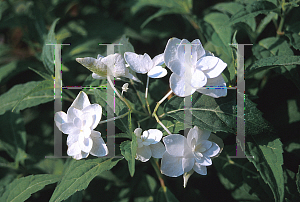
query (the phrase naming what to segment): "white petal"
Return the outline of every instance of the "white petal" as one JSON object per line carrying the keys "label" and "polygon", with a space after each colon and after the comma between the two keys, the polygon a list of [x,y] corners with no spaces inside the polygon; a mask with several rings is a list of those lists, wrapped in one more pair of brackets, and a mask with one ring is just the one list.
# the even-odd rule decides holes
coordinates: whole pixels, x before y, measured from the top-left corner
{"label": "white petal", "polygon": [[164,54],[162,54],[164,53],[160,54],[154,57],[152,61],[153,61],[153,66],[159,66],[163,64],[164,62]]}
{"label": "white petal", "polygon": [[191,45],[191,44],[188,40],[184,39],[182,40],[181,41],[178,47],[177,52],[178,59],[183,63],[188,63],[186,64],[192,65],[191,57],[190,56],[188,57],[189,59],[188,61],[185,61],[185,57],[186,49],[187,48],[189,47],[186,45]]}
{"label": "white petal", "polygon": [[73,121],[74,126],[78,128],[79,129],[81,129],[82,125],[82,123],[81,119],[76,117]]}
{"label": "white petal", "polygon": [[188,171],[192,170],[193,167],[195,162],[195,158],[182,158],[182,163],[183,171],[186,172],[190,172]]}
{"label": "white petal", "polygon": [[109,75],[113,75],[115,77],[122,77],[128,74],[128,70],[125,65],[125,61],[121,55],[117,53],[115,53],[107,56],[101,60],[105,65],[107,65],[109,73]]}
{"label": "white petal", "polygon": [[[175,94],[180,97],[185,97],[193,94],[196,90],[196,89],[191,86],[188,82],[185,82],[185,78],[183,77],[181,77],[173,73],[170,77],[170,86],[172,90],[174,93]],[[188,89],[190,90],[185,90]]]}
{"label": "white petal", "polygon": [[82,114],[81,110],[78,109],[74,107],[70,107],[67,112],[67,116],[68,122],[72,122],[73,124],[73,122],[76,117],[79,118],[80,118]]}
{"label": "white petal", "polygon": [[180,60],[176,59],[170,62],[169,63],[168,68],[173,72],[179,76],[183,76],[185,72],[185,68],[184,63],[183,64]]}
{"label": "white petal", "polygon": [[216,98],[223,97],[227,95],[227,89],[223,87],[226,87],[226,84],[222,76],[222,74],[221,73],[218,77],[210,79],[207,80],[207,82],[206,86],[213,86],[216,88],[210,89],[197,89],[197,91],[203,94]]}
{"label": "white petal", "polygon": [[78,136],[78,134],[74,135],[75,134],[70,134],[69,136],[68,134],[67,141],[67,145],[69,146],[73,144],[78,141],[79,134]]}
{"label": "white petal", "polygon": [[137,82],[142,83],[140,80],[130,73],[126,74],[124,77],[131,79]]}
{"label": "white petal", "polygon": [[68,134],[72,134],[76,135],[74,134],[79,134],[80,131],[81,130],[76,127],[75,126],[73,123],[65,123],[61,125],[62,131],[63,133]]}
{"label": "white petal", "polygon": [[92,78],[97,79],[101,79],[99,80],[104,79],[108,78],[105,76],[99,76],[98,74],[94,73],[92,73]]}
{"label": "white petal", "polygon": [[149,129],[148,131],[148,135],[147,140],[149,140],[153,143],[150,144],[155,144],[160,141],[163,135],[163,134],[160,130],[156,129]]}
{"label": "white petal", "polygon": [[186,173],[185,172],[183,176],[184,182],[184,189],[186,187],[188,180],[190,177],[194,172],[194,170],[192,170]]}
{"label": "white petal", "polygon": [[144,146],[140,148],[137,148],[136,159],[141,161],[144,162],[148,161],[151,157],[151,150],[149,146]]}
{"label": "white petal", "polygon": [[159,143],[149,145],[149,146],[151,150],[152,156],[155,158],[162,158],[162,157],[166,150],[164,145],[160,142],[157,142]]}
{"label": "white petal", "polygon": [[167,152],[171,155],[181,157],[185,155],[188,151],[191,151],[191,148],[187,145],[187,141],[185,137],[181,135],[177,134],[172,134],[163,138],[163,141],[165,145],[166,149]]}
{"label": "white petal", "polygon": [[80,92],[77,96],[75,100],[73,102],[71,106],[72,108],[72,106],[80,110],[81,110],[91,104],[90,103],[90,102],[86,93],[82,91],[80,91]]}
{"label": "white petal", "polygon": [[101,157],[102,156],[106,156],[108,154],[108,150],[107,146],[104,141],[102,137],[101,138],[101,133],[97,131],[92,131],[91,136],[90,136],[93,142],[93,145],[91,149],[90,154],[94,155],[95,156]]}
{"label": "white petal", "polygon": [[93,142],[91,138],[90,137],[86,138],[80,135],[79,138],[78,143],[79,141],[79,146],[81,150],[87,153],[89,153],[93,145]]}
{"label": "white petal", "polygon": [[174,61],[172,60],[177,59],[177,53],[178,45],[180,44],[181,40],[177,38],[172,38],[168,40],[166,47],[164,51],[164,60],[166,65],[169,66],[169,62]]}
{"label": "white petal", "polygon": [[220,75],[227,66],[227,64],[222,61],[222,60],[217,57],[209,56],[208,56],[201,58],[197,63],[197,68],[202,71],[206,74],[208,78],[214,78]]}
{"label": "white petal", "polygon": [[91,105],[90,105],[82,110],[83,113],[89,113],[91,114],[93,118],[93,122],[91,126],[92,129],[96,128],[100,121],[102,116],[102,107],[98,104],[93,104]]}
{"label": "white petal", "polygon": [[163,155],[161,162],[161,173],[166,175],[170,177],[177,177],[183,174],[184,172],[182,166],[182,158],[180,157],[176,157],[171,155],[167,152],[166,151]]}
{"label": "white petal", "polygon": [[199,136],[198,133],[198,128],[196,125],[195,127],[190,129],[187,135],[187,144],[192,148],[194,148],[197,144]]}
{"label": "white petal", "polygon": [[62,130],[61,127],[62,124],[67,123],[68,119],[67,118],[67,114],[65,112],[61,111],[60,112],[56,112],[54,118],[56,125],[59,129],[60,131]]}
{"label": "white petal", "polygon": [[212,146],[206,151],[202,153],[204,156],[211,157],[215,156],[219,153],[220,149],[220,148],[216,143],[212,142]]}
{"label": "white petal", "polygon": [[201,57],[205,56],[206,53],[202,45],[200,40],[198,39],[196,39],[194,40],[190,43],[195,44],[197,45],[192,45],[192,54],[194,57],[194,52],[196,52],[197,56],[197,62]]}
{"label": "white petal", "polygon": [[194,73],[192,75],[191,84],[194,88],[198,89],[196,88],[200,88],[204,86],[205,86],[205,85],[207,82],[207,78],[205,74],[201,71],[197,69],[196,69]]}
{"label": "white petal", "polygon": [[68,146],[67,154],[70,156],[73,156],[81,153],[81,148],[80,150],[79,143],[77,142],[74,143]]}
{"label": "white petal", "polygon": [[149,71],[147,75],[151,78],[161,78],[167,75],[167,71],[164,67],[163,69],[162,66],[156,66],[154,67]]}
{"label": "white petal", "polygon": [[80,159],[88,157],[89,153],[88,153],[81,151],[81,153],[73,156],[72,157],[77,160],[81,160]]}
{"label": "white petal", "polygon": [[196,162],[197,163],[203,166],[208,166],[212,165],[212,161],[211,161],[210,157],[204,156],[201,158],[195,158]]}
{"label": "white petal", "polygon": [[139,138],[141,138],[142,130],[141,128],[137,128],[134,130],[134,134]]}
{"label": "white petal", "polygon": [[146,53],[143,55],[139,55],[135,53],[131,52],[125,52],[124,57],[126,61],[130,66],[130,68],[134,71],[138,73],[140,73],[144,74],[151,70],[152,66],[153,68],[153,63],[149,55]]}
{"label": "white petal", "polygon": [[195,163],[193,168],[195,172],[197,172],[199,174],[203,175],[207,175],[207,167],[205,166],[203,166],[197,163]]}
{"label": "white petal", "polygon": [[211,132],[207,130],[203,130],[199,129],[196,125],[194,128],[196,129],[199,135],[199,141],[206,140],[210,137]]}

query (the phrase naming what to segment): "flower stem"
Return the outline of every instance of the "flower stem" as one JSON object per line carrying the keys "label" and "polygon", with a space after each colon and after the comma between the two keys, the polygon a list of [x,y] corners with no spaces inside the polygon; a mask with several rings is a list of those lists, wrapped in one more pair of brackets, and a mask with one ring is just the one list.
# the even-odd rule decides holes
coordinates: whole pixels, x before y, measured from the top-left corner
{"label": "flower stem", "polygon": [[151,158],[150,161],[153,167],[160,182],[162,188],[165,190],[166,188],[163,178],[163,177],[159,169],[159,166],[157,160],[156,160],[153,158]]}
{"label": "flower stem", "polygon": [[150,115],[151,113],[150,106],[147,98],[148,96],[148,92],[149,80],[149,76],[147,76],[147,80],[145,93],[145,97],[147,108]]}
{"label": "flower stem", "polygon": [[99,122],[99,124],[105,123],[110,121],[114,121],[114,120],[122,118],[129,114],[129,112],[126,112],[126,113],[116,117],[102,121]]}

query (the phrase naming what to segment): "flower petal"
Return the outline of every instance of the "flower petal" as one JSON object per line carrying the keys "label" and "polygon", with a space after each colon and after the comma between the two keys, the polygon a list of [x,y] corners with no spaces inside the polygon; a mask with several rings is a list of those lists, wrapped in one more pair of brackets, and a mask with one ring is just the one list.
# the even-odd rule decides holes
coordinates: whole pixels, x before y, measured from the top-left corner
{"label": "flower petal", "polygon": [[[193,94],[196,90],[196,89],[191,86],[188,82],[185,82],[185,78],[183,77],[181,77],[173,73],[170,77],[170,86],[172,90],[174,93],[175,94],[180,97],[185,97]],[[190,90],[185,90],[188,89]]]}
{"label": "flower petal", "polygon": [[195,127],[190,129],[187,135],[187,144],[192,148],[194,148],[197,144],[199,136],[198,133],[198,128],[196,125]]}
{"label": "flower petal", "polygon": [[90,136],[93,142],[93,145],[90,151],[90,154],[100,157],[101,156],[106,156],[108,154],[108,150],[107,146],[104,141],[102,137],[101,138],[101,133],[97,131],[92,131]]}
{"label": "flower petal", "polygon": [[161,162],[161,173],[166,175],[170,177],[177,177],[183,174],[184,172],[182,166],[182,158],[180,157],[173,156],[171,155],[167,152],[166,151],[163,155]]}
{"label": "flower petal", "polygon": [[99,76],[98,74],[94,73],[92,73],[92,78],[97,79],[101,79],[99,80],[104,79],[108,78],[105,76]]}
{"label": "flower petal", "polygon": [[147,75],[151,78],[161,78],[167,75],[167,71],[164,67],[163,69],[162,66],[156,66],[154,67],[149,71]]}
{"label": "flower petal", "polygon": [[188,171],[192,170],[193,167],[195,162],[195,158],[182,158],[182,167],[184,172],[190,172]]}
{"label": "flower petal", "polygon": [[181,157],[185,155],[191,148],[187,145],[187,141],[185,137],[181,135],[177,134],[172,134],[163,138],[163,141],[165,145],[166,149],[166,150],[169,154],[174,156]]}
{"label": "flower petal", "polygon": [[68,145],[68,148],[67,153],[69,156],[73,156],[81,153],[81,148],[80,150],[79,144],[80,143],[76,142],[70,145]]}
{"label": "flower petal", "polygon": [[130,73],[126,74],[124,77],[131,79],[137,82],[142,83],[140,80]]}
{"label": "flower petal", "polygon": [[160,142],[159,142],[155,144],[150,144],[149,146],[151,150],[152,156],[155,158],[162,158],[162,157],[166,150],[164,145]]}
{"label": "flower petal", "polygon": [[86,138],[81,135],[80,135],[78,140],[80,149],[85,152],[88,153],[89,153],[93,145],[93,142],[91,138],[90,137]]}
{"label": "flower petal", "polygon": [[199,164],[203,166],[208,166],[212,165],[212,161],[210,157],[204,156],[200,158],[195,158],[196,162]]}
{"label": "flower petal", "polygon": [[207,175],[207,167],[205,166],[203,166],[197,163],[195,163],[193,168],[195,172],[197,172],[199,174],[203,175]]}
{"label": "flower petal", "polygon": [[141,161],[144,162],[148,161],[151,157],[151,150],[149,146],[142,146],[144,147],[137,148],[136,159]]}
{"label": "flower petal", "polygon": [[191,43],[196,45],[192,45],[192,57],[194,57],[194,52],[196,52],[197,56],[197,62],[201,57],[205,56],[206,53],[205,50],[202,45],[200,40],[198,39],[193,40]]}
{"label": "flower petal", "polygon": [[67,114],[68,122],[72,122],[73,124],[73,122],[76,117],[79,118],[81,117],[82,113],[82,111],[81,110],[71,106],[67,111]]}
{"label": "flower petal", "polygon": [[137,128],[134,130],[134,134],[139,138],[141,138],[142,130],[141,128]]}
{"label": "flower petal", "polygon": [[83,113],[89,113],[91,114],[93,118],[93,122],[91,126],[92,129],[96,128],[100,121],[102,116],[102,107],[98,104],[93,104],[91,105],[90,105],[82,110]]}
{"label": "flower petal", "polygon": [[76,117],[73,121],[74,126],[78,128],[80,130],[82,126],[82,122],[81,119]]}
{"label": "flower petal", "polygon": [[88,157],[89,153],[88,153],[81,151],[81,153],[73,156],[72,157],[77,160],[81,160],[80,159]]}
{"label": "flower petal", "polygon": [[150,140],[151,142],[151,144],[155,144],[160,141],[163,135],[163,134],[160,130],[156,129],[149,129],[148,131],[148,135],[147,140]]}
{"label": "flower petal", "polygon": [[90,103],[90,102],[86,93],[82,91],[80,91],[80,92],[77,96],[75,100],[73,102],[71,106],[71,107],[75,107],[77,109],[81,110],[91,104]]}
{"label": "flower petal", "polygon": [[197,69],[196,69],[194,73],[192,75],[191,84],[194,88],[198,89],[196,88],[200,88],[204,86],[205,86],[205,85],[207,82],[207,78],[205,74],[201,71]]}
{"label": "flower petal", "polygon": [[168,40],[166,47],[164,51],[164,59],[165,63],[169,68],[169,63],[175,59],[177,59],[177,53],[178,45],[180,44],[181,40],[177,38],[172,38]]}
{"label": "flower petal", "polygon": [[173,72],[179,76],[183,76],[185,72],[185,67],[181,61],[177,59],[172,60],[174,61],[169,62],[168,68]]}
{"label": "flower petal", "polygon": [[212,142],[212,145],[209,149],[202,153],[204,156],[211,157],[215,156],[219,153],[220,149],[220,148],[216,143]]}
{"label": "flower petal", "polygon": [[202,71],[206,74],[208,78],[214,78],[220,75],[227,66],[227,64],[223,62],[220,58],[212,56],[208,56],[201,58],[197,63],[197,69],[201,70]]}
{"label": "flower petal", "polygon": [[203,94],[216,98],[223,97],[227,95],[227,89],[223,87],[226,87],[226,84],[222,76],[222,74],[221,73],[218,77],[210,79],[207,80],[207,82],[206,86],[213,86],[216,88],[210,89],[197,89],[197,91]]}
{"label": "flower petal", "polygon": [[56,112],[54,118],[56,125],[59,129],[61,131],[62,131],[61,126],[63,124],[68,122],[67,115],[65,112],[61,111],[60,112]]}
{"label": "flower petal", "polygon": [[140,73],[144,74],[151,70],[153,66],[154,66],[152,61],[149,55],[146,53],[143,55],[139,55],[135,53],[131,52],[125,52],[124,57],[126,61],[130,66],[130,68],[134,71],[138,73]]}
{"label": "flower petal", "polygon": [[72,134],[76,135],[74,134],[79,134],[80,131],[81,130],[76,127],[75,126],[73,123],[65,123],[61,125],[62,130],[61,131],[66,134]]}
{"label": "flower petal", "polygon": [[152,61],[153,61],[153,66],[159,66],[163,64],[164,64],[164,54],[162,54],[164,53],[160,54],[154,57]]}
{"label": "flower petal", "polygon": [[79,134],[78,136],[78,134],[74,135],[75,134],[70,134],[69,136],[68,134],[67,141],[67,145],[69,146],[73,144],[78,141]]}
{"label": "flower petal", "polygon": [[191,45],[191,43],[186,39],[182,39],[180,43],[177,50],[177,54],[178,58],[182,63],[186,63],[187,64],[192,65],[192,61],[190,60],[191,57],[190,56],[188,57],[189,59],[188,61],[185,61],[185,55],[186,49],[188,46],[186,45]]}

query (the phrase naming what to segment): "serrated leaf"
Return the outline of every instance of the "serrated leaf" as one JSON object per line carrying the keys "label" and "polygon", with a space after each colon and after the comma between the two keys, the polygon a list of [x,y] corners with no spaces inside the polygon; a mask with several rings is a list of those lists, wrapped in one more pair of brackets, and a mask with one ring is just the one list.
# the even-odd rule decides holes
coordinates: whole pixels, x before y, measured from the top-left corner
{"label": "serrated leaf", "polygon": [[170,190],[166,187],[160,187],[157,193],[156,200],[158,202],[179,202],[179,201]]}
{"label": "serrated leaf", "polygon": [[4,114],[6,110],[11,110],[20,99],[24,100],[15,108],[16,113],[17,112],[26,108],[27,108],[51,101],[54,99],[54,90],[52,89],[41,91],[36,92],[24,98],[24,94],[25,96],[27,94],[41,83],[41,81],[32,81],[24,84],[20,84],[16,85],[9,90],[9,91],[5,93],[0,96],[0,115]]}
{"label": "serrated leaf", "polygon": [[272,11],[274,12],[277,11],[277,6],[270,2],[266,1],[255,1],[251,4],[249,4],[242,10],[233,15],[230,20],[230,24],[234,24],[240,22],[245,22],[250,18],[256,17],[257,15],[262,14],[267,14]]}
{"label": "serrated leaf", "polygon": [[61,176],[54,175],[48,174],[42,174],[40,175],[32,175],[25,177],[20,178],[15,180],[7,186],[6,190],[0,199],[0,201],[11,202],[21,202],[27,200],[31,195],[32,194],[44,188],[46,185],[55,183],[60,180]]}
{"label": "serrated leaf", "polygon": [[0,116],[0,129],[1,133],[0,140],[0,148],[5,150],[15,161],[16,163],[16,167],[18,167],[18,163],[21,161],[22,163],[26,159],[27,155],[25,152],[26,144],[26,132],[23,120],[23,117],[19,114],[21,113],[6,112],[4,115]]}
{"label": "serrated leaf", "polygon": [[135,137],[135,143],[132,141],[128,141],[130,140],[125,141],[120,144],[121,153],[125,158],[128,162],[128,166],[130,174],[133,177],[135,170],[135,158],[137,146],[136,139]]}
{"label": "serrated leaf", "polygon": [[42,51],[41,60],[42,60],[45,67],[52,73],[54,73],[54,64],[55,66],[54,59],[54,52],[55,46],[53,45],[46,45],[49,44],[56,44],[57,42],[56,38],[55,37],[55,27],[59,19],[56,19],[52,24],[49,31],[46,39],[45,39]]}
{"label": "serrated leaf", "polygon": [[212,43],[216,43],[214,44],[216,45],[220,44],[224,50],[225,53],[229,56],[231,56],[231,49],[228,45],[232,42],[231,41],[232,30],[228,23],[229,21],[229,17],[226,15],[222,13],[214,12],[208,13],[210,14],[205,15],[204,20],[212,26],[217,36],[216,37],[212,37],[212,39],[216,39],[217,40],[212,40]]}
{"label": "serrated leaf", "polygon": [[55,190],[49,202],[57,202],[65,200],[78,191],[82,190],[87,188],[90,182],[100,173],[104,171],[109,170],[116,165],[121,158],[117,159],[113,158],[108,159],[106,158],[96,158],[98,159],[83,160],[77,161],[72,159],[72,162],[66,171],[63,177],[58,185]]}
{"label": "serrated leaf", "polygon": [[273,137],[270,133],[265,133],[267,134],[263,134],[255,136],[250,136],[246,138],[246,142],[245,144],[246,148],[245,152],[247,156],[252,156],[255,158],[248,158],[250,162],[252,162],[262,177],[264,181],[268,184],[272,191],[275,199],[275,201],[281,202],[284,198],[284,181],[282,165],[283,165],[283,157],[282,153],[283,153],[282,145],[281,141],[277,138]]}
{"label": "serrated leaf", "polygon": [[[192,106],[191,110],[192,114],[192,125],[195,125],[202,129],[208,130],[214,132],[218,131],[222,131],[232,133],[236,133],[236,119],[238,118],[236,112],[236,92],[229,89],[227,96],[225,97],[215,99],[209,96],[203,95],[197,92],[192,95]],[[245,112],[244,110],[245,118],[245,131],[246,135],[253,135],[261,133],[266,131],[270,131],[271,128],[262,116],[262,113],[256,108],[256,104],[249,100],[246,95],[245,100]],[[188,109],[184,107],[184,99],[176,96],[174,96],[166,103],[164,107],[165,115],[170,116],[175,119],[183,123],[184,123],[185,111]],[[237,95],[241,96],[240,94]]]}
{"label": "serrated leaf", "polygon": [[245,73],[246,77],[249,76],[251,76],[256,73],[263,70],[274,68],[280,66],[299,65],[300,63],[300,56],[290,56],[285,55],[281,56],[274,56],[265,58],[255,61],[256,62],[246,69]]}

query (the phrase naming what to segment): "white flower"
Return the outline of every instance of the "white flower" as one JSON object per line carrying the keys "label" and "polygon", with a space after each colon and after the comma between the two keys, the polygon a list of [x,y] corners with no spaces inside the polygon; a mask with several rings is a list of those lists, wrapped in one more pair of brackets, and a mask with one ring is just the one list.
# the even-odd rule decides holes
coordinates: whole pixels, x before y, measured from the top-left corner
{"label": "white flower", "polygon": [[[173,73],[170,78],[170,87],[174,93],[178,96],[183,97],[191,95],[196,91],[209,96],[216,98],[227,95],[226,84],[221,74],[224,69],[226,68],[227,64],[217,57],[215,57],[207,51],[205,51],[199,39],[192,41],[191,46],[191,56],[189,60],[185,60],[185,44],[190,44],[190,42],[185,39],[181,40],[177,38],[171,38],[168,42],[165,49],[164,54],[164,60],[167,66]],[[208,86],[219,87],[219,89],[199,89],[204,86]],[[191,70],[190,74],[190,78],[185,78],[186,70]],[[222,86],[225,89],[221,89]]]}
{"label": "white flower", "polygon": [[203,131],[199,129],[196,125],[194,128],[190,129],[187,138],[179,134],[175,134],[169,135],[163,138],[164,143],[166,148],[166,151],[163,156],[161,162],[161,172],[166,175],[172,177],[177,177],[185,173],[189,174],[192,169],[196,172],[202,175],[206,175],[207,171],[206,167],[212,164],[211,158],[219,154],[220,148],[216,143],[206,140],[210,137],[210,132],[205,130]]}
{"label": "white flower", "polygon": [[135,53],[131,52],[124,52],[124,57],[126,61],[129,65],[132,70],[138,73],[147,74],[151,78],[161,78],[167,75],[167,70],[161,66],[164,62],[163,58],[163,54],[160,54],[156,56],[152,60],[148,54],[146,53],[143,55],[139,55]]}
{"label": "white flower", "polygon": [[76,58],[76,61],[81,64],[88,69],[93,72],[92,77],[95,79],[104,79],[107,77],[107,73],[112,76],[116,77],[116,79],[120,79],[120,77],[124,77],[135,80],[135,81],[140,82],[140,80],[135,77],[131,74],[129,73],[129,69],[125,67],[125,62],[121,55],[117,53],[113,54],[112,54],[105,57],[98,55],[97,59],[90,57],[80,58]]}
{"label": "white flower", "polygon": [[123,92],[127,92],[128,88],[129,90],[128,85],[130,84],[126,83],[122,86],[122,95],[123,93]]}
{"label": "white flower", "polygon": [[137,147],[136,159],[141,161],[144,162],[148,161],[151,157],[151,156],[155,158],[162,158],[163,155],[165,151],[165,147],[164,146],[160,141],[163,135],[161,131],[157,129],[150,129],[142,133],[142,129],[140,128],[136,128],[134,132],[137,137],[138,149]]}
{"label": "white flower", "polygon": [[101,136],[101,133],[97,131],[94,131],[100,120],[102,115],[102,107],[98,104],[90,104],[88,97],[85,93],[81,91],[76,98],[66,113],[62,111],[56,113],[54,119],[57,126],[63,133],[68,134],[67,141],[68,149],[67,154],[78,160],[82,158],[86,158],[90,154],[100,157],[101,156],[105,156],[109,153],[107,147]]}

